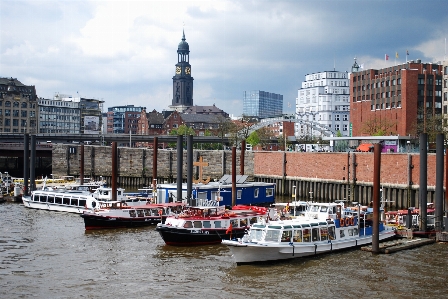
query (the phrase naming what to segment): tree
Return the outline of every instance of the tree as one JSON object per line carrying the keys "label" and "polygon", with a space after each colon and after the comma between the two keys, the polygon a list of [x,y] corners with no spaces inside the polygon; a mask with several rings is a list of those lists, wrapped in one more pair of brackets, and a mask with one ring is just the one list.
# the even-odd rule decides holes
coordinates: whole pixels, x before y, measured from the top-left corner
{"label": "tree", "polygon": [[245,141],[253,147],[254,147],[260,143],[260,139],[258,135],[257,131],[255,131],[251,133]]}
{"label": "tree", "polygon": [[[176,129],[171,130],[169,134],[170,135],[181,135],[186,136],[191,135],[195,135],[195,130],[183,124]],[[176,147],[176,143],[169,143],[168,146],[171,147]],[[186,143],[186,140],[184,140],[184,143]]]}
{"label": "tree", "polygon": [[392,135],[396,135],[396,130],[391,128],[396,127],[397,123],[396,121],[392,121],[386,118],[376,117],[374,117],[362,123],[362,125],[361,132],[366,135],[373,136],[382,136],[390,134]]}
{"label": "tree", "polygon": [[417,112],[417,118],[413,125],[410,133],[408,133],[417,137],[422,133],[428,133],[428,143],[435,143],[437,134],[442,133],[445,135],[445,140],[447,137],[447,130],[448,128],[447,121],[442,114],[435,114],[432,108],[425,109],[420,107]]}

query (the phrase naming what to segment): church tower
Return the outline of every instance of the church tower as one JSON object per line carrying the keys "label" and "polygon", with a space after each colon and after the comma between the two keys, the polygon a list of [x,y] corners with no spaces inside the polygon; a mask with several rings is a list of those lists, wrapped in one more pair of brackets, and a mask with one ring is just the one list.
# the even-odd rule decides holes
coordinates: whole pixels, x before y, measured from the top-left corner
{"label": "church tower", "polygon": [[179,43],[177,52],[178,56],[178,61],[175,66],[175,74],[173,77],[173,94],[172,105],[169,107],[174,110],[181,111],[185,110],[188,107],[193,106],[193,78],[191,75],[191,66],[189,62],[189,46],[185,38],[185,34],[183,30],[183,36],[181,42]]}

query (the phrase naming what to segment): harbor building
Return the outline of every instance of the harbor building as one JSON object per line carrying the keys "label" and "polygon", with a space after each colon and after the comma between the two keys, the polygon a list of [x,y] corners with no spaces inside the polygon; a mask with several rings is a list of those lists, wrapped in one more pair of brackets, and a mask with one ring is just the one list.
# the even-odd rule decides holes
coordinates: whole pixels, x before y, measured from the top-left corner
{"label": "harbor building", "polygon": [[350,105],[349,101],[350,95],[349,82],[349,74],[346,72],[335,71],[325,71],[306,75],[301,87],[298,91],[298,96],[296,99],[296,118],[304,120],[304,122],[296,124],[296,137],[300,139],[312,139],[322,137],[321,131],[315,129],[313,122],[318,124],[323,128],[326,126],[334,132],[338,132],[343,136],[349,136],[350,110]]}
{"label": "harbor building", "polygon": [[415,136],[425,128],[434,119],[442,115],[442,98],[443,65],[435,63],[423,63],[419,60],[412,60],[405,63],[381,69],[371,69],[353,72],[350,81],[351,90],[350,117],[353,129],[353,136],[360,136],[373,135],[380,130],[386,135]]}
{"label": "harbor building", "polygon": [[108,108],[107,117],[107,133],[122,134],[137,134],[138,130],[138,120],[141,114],[142,110],[146,109],[146,107],[137,106],[131,105],[126,105],[124,106],[114,106]]}
{"label": "harbor building", "polygon": [[243,115],[249,117],[255,117],[260,119],[274,117],[278,117],[282,116],[283,112],[283,95],[268,92],[257,90],[248,92],[244,90],[243,97]]}
{"label": "harbor building", "polygon": [[103,105],[104,101],[96,99],[91,99],[56,93],[52,99],[38,98],[39,112],[39,119],[38,123],[39,133],[48,133],[87,134],[100,134],[102,130],[103,119],[102,114]]}
{"label": "harbor building", "polygon": [[23,133],[36,134],[38,131],[38,106],[35,86],[29,86],[22,83],[15,78],[0,78],[0,132],[11,133]]}
{"label": "harbor building", "polygon": [[191,106],[193,106],[193,83],[192,70],[191,66],[189,62],[189,45],[186,41],[185,34],[183,30],[182,39],[178,46],[177,52],[178,60],[175,66],[175,74],[172,78],[173,82],[173,94],[172,105],[170,105],[170,110],[182,111]]}

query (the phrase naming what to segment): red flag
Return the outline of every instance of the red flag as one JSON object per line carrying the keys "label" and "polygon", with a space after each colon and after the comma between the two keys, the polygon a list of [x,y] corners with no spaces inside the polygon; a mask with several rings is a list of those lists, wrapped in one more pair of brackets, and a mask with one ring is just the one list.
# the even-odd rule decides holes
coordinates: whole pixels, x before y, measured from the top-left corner
{"label": "red flag", "polygon": [[226,229],[226,234],[227,234],[231,233],[233,228],[232,223],[230,223],[230,224],[227,230]]}
{"label": "red flag", "polygon": [[385,54],[385,60],[389,60],[389,55]]}

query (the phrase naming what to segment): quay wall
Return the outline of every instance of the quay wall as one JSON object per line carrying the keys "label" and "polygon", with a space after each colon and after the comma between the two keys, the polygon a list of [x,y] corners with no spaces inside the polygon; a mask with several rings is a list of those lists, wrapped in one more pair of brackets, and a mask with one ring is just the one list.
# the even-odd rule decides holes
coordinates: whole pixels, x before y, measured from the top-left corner
{"label": "quay wall", "polygon": [[[246,151],[245,156],[244,174],[249,175],[248,180],[270,182],[276,183],[276,193],[280,195],[324,201],[343,200],[355,201],[365,205],[369,204],[373,197],[373,177],[374,157],[373,153],[331,153],[321,152],[317,153]],[[390,153],[382,153],[381,158],[381,166],[380,177],[384,206],[397,208],[418,207],[418,197],[420,166],[420,154]],[[118,184],[124,186],[149,186],[152,181],[153,149],[118,147]],[[109,183],[112,173],[111,146],[86,146],[84,148],[84,176],[95,178],[104,177]],[[203,179],[219,180],[223,174],[231,174],[232,151],[194,150],[193,160],[198,162],[200,157],[209,164],[203,170]],[[52,170],[53,174],[80,176],[80,146],[66,145],[54,145]],[[177,151],[158,149],[157,169],[158,182],[175,182],[177,177]],[[434,202],[436,173],[436,154],[428,154],[427,173],[427,202]],[[186,181],[187,162],[186,151],[183,152],[183,170],[182,179]],[[237,174],[240,174],[240,158],[241,152],[237,151],[236,160]],[[199,167],[194,167],[194,176],[198,179]]]}

